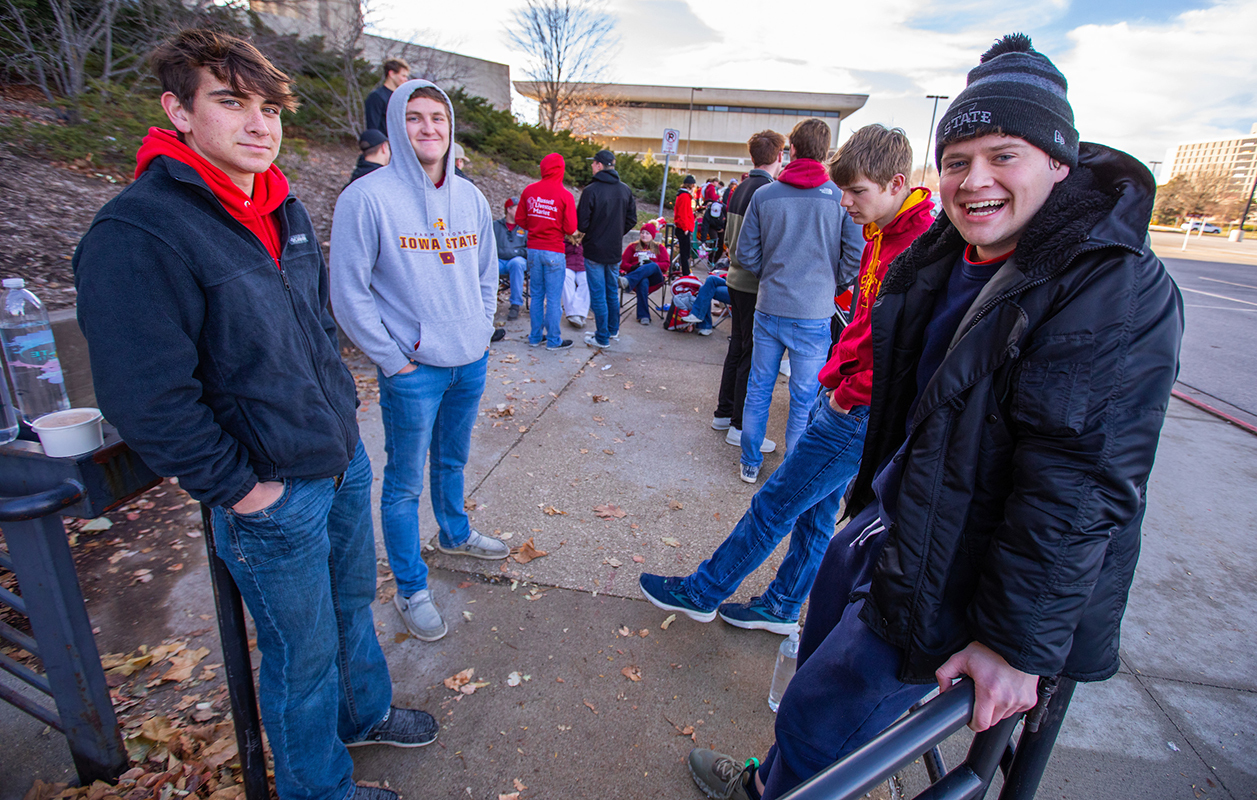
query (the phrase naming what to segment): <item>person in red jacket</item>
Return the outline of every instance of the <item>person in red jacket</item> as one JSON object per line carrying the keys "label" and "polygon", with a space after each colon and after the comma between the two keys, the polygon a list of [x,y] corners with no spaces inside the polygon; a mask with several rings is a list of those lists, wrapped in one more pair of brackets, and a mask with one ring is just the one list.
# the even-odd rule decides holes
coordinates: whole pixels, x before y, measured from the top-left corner
{"label": "person in red jacket", "polygon": [[654,223],[646,223],[640,228],[639,241],[629,245],[623,253],[620,267],[622,288],[634,291],[637,297],[636,316],[639,324],[650,325],[650,313],[648,303],[648,295],[656,287],[664,283],[664,277],[670,269],[670,259],[667,250],[656,242],[657,228]]}
{"label": "person in red jacket", "polygon": [[674,224],[678,243],[679,255],[679,262],[683,275],[690,275],[691,240],[695,225],[695,197],[697,193],[697,184],[693,175],[688,175],[684,178],[682,188],[678,193],[674,202]]}
{"label": "person in red jacket", "polygon": [[540,161],[541,179],[525,188],[521,195],[516,224],[528,232],[527,259],[532,299],[530,310],[531,329],[528,342],[533,347],[541,345],[544,339],[547,350],[561,350],[572,346],[571,340],[561,338],[560,323],[562,317],[561,300],[566,274],[565,244],[564,236],[575,232],[577,225],[576,204],[572,192],[563,185],[565,161],[559,153],[551,153]]}
{"label": "person in red jacket", "polygon": [[[736,627],[787,634],[797,630],[801,605],[807,597],[833,532],[844,493],[858,470],[869,411],[872,364],[869,317],[882,280],[891,261],[933,223],[929,189],[908,187],[913,154],[905,132],[871,124],[853,134],[830,167],[830,176],[843,192],[841,203],[856,224],[862,224],[866,241],[858,279],[859,290],[852,321],[843,331],[829,362],[820,372],[822,391],[811,411],[805,431],[759,492],[731,534],[693,574],[682,578],[643,574],[639,581],[644,595],[655,605],[705,623],[718,616]],[[745,603],[722,603],[766,559],[788,532],[791,536],[788,552],[767,591]]]}

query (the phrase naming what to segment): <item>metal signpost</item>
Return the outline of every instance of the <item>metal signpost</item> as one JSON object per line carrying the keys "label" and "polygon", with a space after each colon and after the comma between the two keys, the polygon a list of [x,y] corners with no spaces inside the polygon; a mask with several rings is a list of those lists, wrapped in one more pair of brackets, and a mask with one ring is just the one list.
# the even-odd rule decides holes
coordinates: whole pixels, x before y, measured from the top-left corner
{"label": "metal signpost", "polygon": [[670,156],[678,154],[679,130],[673,129],[665,129],[663,134],[661,151],[665,156],[665,160],[659,205],[658,216],[662,218],[669,173]]}

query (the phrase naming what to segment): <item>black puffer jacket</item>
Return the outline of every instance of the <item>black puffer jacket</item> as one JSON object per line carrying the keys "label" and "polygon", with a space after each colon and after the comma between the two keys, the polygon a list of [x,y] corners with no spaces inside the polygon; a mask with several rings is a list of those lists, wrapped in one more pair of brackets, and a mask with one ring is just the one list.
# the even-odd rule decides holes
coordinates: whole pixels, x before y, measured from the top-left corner
{"label": "black puffer jacket", "polygon": [[1023,235],[1012,258],[983,290],[909,421],[924,328],[965,242],[945,215],[890,266],[873,311],[874,373],[870,419],[861,469],[852,490],[853,511],[871,502],[873,473],[908,441],[896,509],[861,618],[880,635],[905,651],[901,680],[926,683],[944,660],[976,639],[1023,672],[1095,681],[1110,677],[1117,670],[1119,629],[1139,549],[1146,488],[1177,367],[1183,320],[1180,293],[1145,241],[1155,188],[1149,171],[1125,153],[1084,143],[1079,166],[1054,191]]}
{"label": "black puffer jacket", "polygon": [[598,264],[618,264],[623,250],[623,236],[637,226],[637,215],[636,202],[630,189],[622,183],[615,169],[605,168],[593,176],[592,180],[584,189],[578,202],[577,213],[578,220],[577,229],[585,234],[582,244],[585,258]]}

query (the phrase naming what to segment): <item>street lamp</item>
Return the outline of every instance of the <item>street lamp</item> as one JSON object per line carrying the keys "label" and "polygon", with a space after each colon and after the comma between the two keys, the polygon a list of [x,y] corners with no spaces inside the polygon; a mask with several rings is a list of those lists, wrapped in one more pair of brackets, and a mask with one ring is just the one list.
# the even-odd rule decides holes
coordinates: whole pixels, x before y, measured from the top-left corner
{"label": "street lamp", "polygon": [[949,96],[927,95],[927,99],[934,99],[934,105],[931,120],[927,136],[927,143],[921,183],[925,184],[928,168],[930,144],[934,134],[934,126],[937,110],[938,101],[942,99],[949,99]]}
{"label": "street lamp", "polygon": [[694,92],[698,91],[702,91],[702,88],[692,87],[691,90],[689,106],[689,118],[687,134],[687,140],[685,165],[685,169],[687,173],[691,171],[690,160],[690,146],[692,135],[693,107],[694,103]]}
{"label": "street lamp", "polygon": [[1154,180],[1157,176],[1157,169],[1162,162],[1157,160],[1151,160],[1147,163],[1149,163],[1152,169],[1151,170],[1154,176]]}

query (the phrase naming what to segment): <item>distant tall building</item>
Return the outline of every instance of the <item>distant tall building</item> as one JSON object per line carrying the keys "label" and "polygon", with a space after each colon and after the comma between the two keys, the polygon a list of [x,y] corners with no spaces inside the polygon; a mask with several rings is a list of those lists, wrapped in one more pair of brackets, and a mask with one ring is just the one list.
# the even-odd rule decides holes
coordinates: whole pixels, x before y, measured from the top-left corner
{"label": "distant tall building", "polygon": [[1249,135],[1180,144],[1167,151],[1166,163],[1160,175],[1160,182],[1164,183],[1179,175],[1197,175],[1218,172],[1229,175],[1232,179],[1234,191],[1246,197],[1257,177],[1257,123],[1253,123]]}

